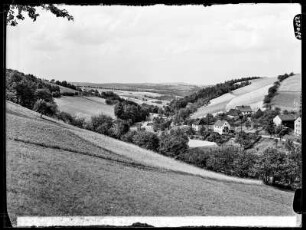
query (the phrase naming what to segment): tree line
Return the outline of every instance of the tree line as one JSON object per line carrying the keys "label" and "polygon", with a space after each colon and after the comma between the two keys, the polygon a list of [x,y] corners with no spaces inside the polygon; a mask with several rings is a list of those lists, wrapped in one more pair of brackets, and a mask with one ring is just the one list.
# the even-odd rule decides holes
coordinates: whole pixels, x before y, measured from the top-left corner
{"label": "tree line", "polygon": [[288,78],[289,77],[294,75],[293,71],[292,73],[288,74],[286,73],[282,75],[278,75],[278,80],[274,82],[273,86],[272,86],[268,89],[268,93],[264,98],[264,104],[265,108],[271,108],[271,102],[273,98],[274,98],[277,93],[279,87],[282,81]]}

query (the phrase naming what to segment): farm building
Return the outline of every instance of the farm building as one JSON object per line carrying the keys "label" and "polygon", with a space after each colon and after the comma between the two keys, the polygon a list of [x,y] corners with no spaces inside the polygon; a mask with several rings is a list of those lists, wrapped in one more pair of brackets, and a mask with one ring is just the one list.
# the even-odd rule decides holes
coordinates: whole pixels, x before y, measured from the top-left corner
{"label": "farm building", "polygon": [[218,120],[214,125],[214,132],[216,132],[220,134],[220,135],[228,133],[230,129],[231,128],[229,123],[225,120]]}
{"label": "farm building", "polygon": [[301,124],[302,126],[301,121],[301,117],[298,117],[294,122],[294,131],[295,135],[300,136],[301,134],[302,127]]}
{"label": "farm building", "polygon": [[242,106],[236,106],[236,110],[237,110],[243,115],[251,115],[253,111],[252,110],[250,106],[240,105]]}
{"label": "farm building", "polygon": [[200,120],[196,120],[192,125],[192,127],[195,131],[199,131],[205,124],[204,120],[202,119],[198,119]]}
{"label": "farm building", "polygon": [[240,113],[240,111],[236,109],[231,109],[227,112],[227,116],[231,118],[238,118]]}
{"label": "farm building", "polygon": [[294,124],[296,119],[296,115],[292,114],[281,114],[283,115],[278,115],[275,117],[274,117],[273,121],[276,126],[283,125],[290,128],[294,129]]}

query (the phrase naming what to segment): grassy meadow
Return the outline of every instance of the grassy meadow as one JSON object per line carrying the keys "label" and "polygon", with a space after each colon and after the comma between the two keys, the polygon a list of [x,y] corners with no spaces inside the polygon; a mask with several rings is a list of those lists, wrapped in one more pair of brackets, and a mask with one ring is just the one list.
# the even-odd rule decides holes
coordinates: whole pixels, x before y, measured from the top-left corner
{"label": "grassy meadow", "polygon": [[96,115],[102,113],[109,116],[113,118],[115,118],[114,111],[114,106],[112,105],[108,105],[106,104],[104,98],[94,97],[72,96],[74,97],[67,96],[63,96],[59,98],[55,98],[55,102],[56,102],[60,111],[63,111],[71,114],[76,116],[83,117],[86,119],[90,119],[91,116]]}
{"label": "grassy meadow", "polygon": [[300,99],[302,91],[301,79],[301,75],[300,74],[296,74],[284,80],[281,84],[277,92],[276,96],[272,99],[271,104],[274,107],[278,107],[284,110],[299,110],[300,106]]}
{"label": "grassy meadow", "polygon": [[118,140],[72,126],[48,117],[40,118],[40,114],[7,101],[6,131],[7,142],[6,153],[8,214],[14,226],[17,216],[135,216],[175,216],[186,215],[217,216],[294,215],[292,208],[293,192],[284,191],[261,184],[257,181],[231,177],[198,168]]}
{"label": "grassy meadow", "polygon": [[277,77],[270,77],[268,78],[263,78],[251,80],[251,84],[228,93],[221,96],[212,100],[208,106],[203,106],[199,108],[196,112],[192,114],[191,118],[197,118],[202,117],[209,113],[213,114],[219,112],[224,112],[234,108],[239,105],[249,105],[254,109],[263,107],[263,101],[264,97],[268,92],[268,90],[273,84],[277,79]]}

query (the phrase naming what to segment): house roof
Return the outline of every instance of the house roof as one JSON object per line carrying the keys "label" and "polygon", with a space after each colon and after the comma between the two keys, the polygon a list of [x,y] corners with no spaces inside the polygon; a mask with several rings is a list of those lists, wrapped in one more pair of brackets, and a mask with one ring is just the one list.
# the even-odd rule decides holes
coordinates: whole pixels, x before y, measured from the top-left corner
{"label": "house roof", "polygon": [[226,122],[229,123],[225,120],[220,120],[216,121],[214,125],[217,126],[223,126]]}
{"label": "house roof", "polygon": [[281,115],[278,115],[279,118],[283,121],[292,121],[296,120],[296,115],[292,114],[285,114]]}
{"label": "house roof", "polygon": [[252,110],[250,106],[247,106],[244,105],[240,106],[236,106],[236,109],[242,112],[252,112]]}
{"label": "house roof", "polygon": [[240,111],[236,109],[230,109],[227,114],[227,115],[234,116],[239,116],[239,113]]}

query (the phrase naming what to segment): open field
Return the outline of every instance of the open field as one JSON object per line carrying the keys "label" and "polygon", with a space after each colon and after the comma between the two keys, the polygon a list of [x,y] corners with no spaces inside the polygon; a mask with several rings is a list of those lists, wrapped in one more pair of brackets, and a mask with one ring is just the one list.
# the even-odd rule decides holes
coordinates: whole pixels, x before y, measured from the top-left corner
{"label": "open field", "polygon": [[[107,89],[99,89],[97,90],[101,93],[102,92],[111,91],[115,93],[120,96],[120,97],[134,102],[140,104],[144,103],[161,107],[167,105],[172,99],[176,98],[175,96],[165,95],[157,93],[144,91],[130,91],[111,89],[113,90]],[[165,97],[161,99],[159,97]]]}
{"label": "open field", "polygon": [[114,111],[114,106],[106,104],[104,99],[102,98],[94,97],[90,97],[72,96],[74,97],[67,96],[63,96],[59,98],[55,98],[55,102],[56,102],[60,111],[63,111],[71,114],[76,116],[83,117],[86,119],[90,119],[91,116],[100,114],[101,113],[113,117],[111,118],[115,118]]}
{"label": "open field", "polygon": [[189,140],[188,144],[190,148],[201,147],[207,147],[216,146],[218,145],[214,142],[205,141],[201,140],[189,139]]}
{"label": "open field", "polygon": [[281,84],[276,95],[272,100],[271,103],[272,107],[278,107],[283,110],[289,110],[287,111],[293,110],[297,111],[300,107],[300,99],[302,92],[301,77],[300,73],[290,77],[284,80]]}
{"label": "open field", "polygon": [[16,216],[65,216],[69,215],[100,216],[157,216],[204,215],[208,216],[267,215],[294,215],[292,208],[293,193],[272,188],[252,180],[247,180],[231,177],[201,169],[126,143],[95,133],[77,128],[51,118],[46,117],[40,118],[39,114],[7,101],[7,118],[6,122],[7,138],[7,186],[8,212],[13,224],[16,224]]}
{"label": "open field", "polygon": [[183,96],[189,95],[190,94],[197,90],[205,86],[198,87],[200,86],[183,83],[97,83],[77,82],[73,82],[71,83],[77,86],[88,87],[89,87],[104,89],[109,90],[113,90],[134,91],[149,92],[156,93],[164,95]]}
{"label": "open field", "polygon": [[263,101],[264,97],[268,92],[268,90],[273,84],[277,79],[277,77],[267,77],[263,78],[252,80],[250,85],[237,89],[212,100],[208,106],[203,106],[199,108],[196,112],[192,114],[191,118],[199,118],[204,116],[208,113],[212,113],[212,114],[220,112],[225,112],[239,105],[250,105],[252,109],[263,108]]}

